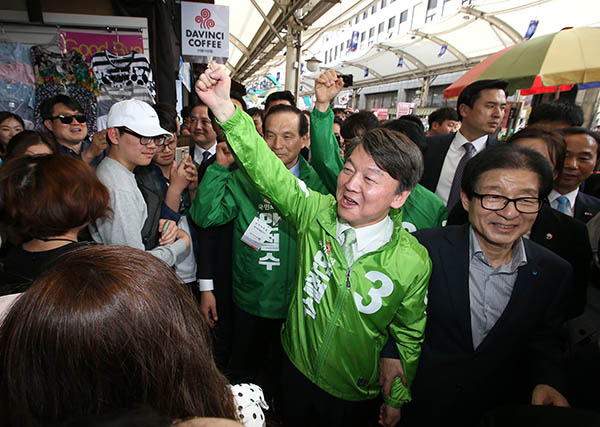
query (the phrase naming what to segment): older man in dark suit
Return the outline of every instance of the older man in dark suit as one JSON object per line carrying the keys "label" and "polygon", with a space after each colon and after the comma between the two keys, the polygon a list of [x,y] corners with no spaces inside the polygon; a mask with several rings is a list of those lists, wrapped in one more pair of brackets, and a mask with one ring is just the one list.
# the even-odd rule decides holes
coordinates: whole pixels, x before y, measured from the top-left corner
{"label": "older man in dark suit", "polygon": [[552,187],[552,172],[548,163],[540,154],[527,149],[510,146],[500,146],[487,149],[473,158],[465,168],[462,182],[461,203],[469,213],[469,224],[419,231],[414,234],[427,249],[432,260],[433,270],[429,285],[427,310],[428,318],[419,366],[412,390],[414,400],[403,408],[403,425],[450,425],[475,426],[486,411],[503,404],[520,403],[567,406],[568,402],[562,394],[564,387],[560,329],[565,317],[565,297],[571,281],[572,268],[568,263],[548,250],[522,237],[531,228],[544,199]]}
{"label": "older man in dark suit", "polygon": [[427,137],[426,141],[428,149],[424,155],[424,163],[425,169],[420,183],[425,187],[440,197],[446,204],[449,212],[459,200],[461,178],[465,165],[470,158],[487,147],[499,143],[492,136],[497,130],[503,119],[506,106],[506,92],[507,82],[503,80],[481,80],[471,84],[464,89],[459,96],[457,103],[457,110],[462,123],[459,131],[452,134],[438,135]]}

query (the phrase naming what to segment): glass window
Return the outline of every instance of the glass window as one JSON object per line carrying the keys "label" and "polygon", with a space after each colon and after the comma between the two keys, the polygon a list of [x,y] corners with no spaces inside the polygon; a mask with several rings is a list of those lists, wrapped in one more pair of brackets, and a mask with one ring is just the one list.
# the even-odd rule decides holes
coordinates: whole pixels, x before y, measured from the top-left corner
{"label": "glass window", "polygon": [[337,59],[338,51],[338,47],[336,44],[334,51],[334,60]]}
{"label": "glass window", "polygon": [[433,9],[437,7],[437,0],[428,0],[428,6],[427,8],[428,10]]}
{"label": "glass window", "polygon": [[387,6],[387,0],[381,0],[380,7],[380,9],[382,9]]}
{"label": "glass window", "polygon": [[360,15],[357,15],[355,18],[355,24],[357,24],[360,20]]}
{"label": "glass window", "polygon": [[363,42],[365,40],[366,36],[366,32],[362,32],[361,34],[361,38],[360,41]]}
{"label": "glass window", "polygon": [[378,27],[378,34],[379,34],[383,32],[385,28],[385,23],[383,22],[381,22]]}
{"label": "glass window", "polygon": [[390,29],[394,27],[395,25],[395,21],[396,17],[394,16],[390,18],[388,22],[388,29]]}
{"label": "glass window", "polygon": [[368,17],[368,10],[365,10],[363,13],[362,18],[365,19]]}
{"label": "glass window", "polygon": [[374,14],[377,10],[377,4],[374,4],[371,9],[371,14]]}
{"label": "glass window", "polygon": [[328,63],[328,53],[329,52],[325,51],[325,57],[324,62],[327,63]]}
{"label": "glass window", "polygon": [[369,38],[372,38],[374,35],[375,31],[375,27],[372,27],[369,31]]}
{"label": "glass window", "polygon": [[398,22],[402,23],[407,21],[408,11],[407,9],[400,14],[400,21]]}

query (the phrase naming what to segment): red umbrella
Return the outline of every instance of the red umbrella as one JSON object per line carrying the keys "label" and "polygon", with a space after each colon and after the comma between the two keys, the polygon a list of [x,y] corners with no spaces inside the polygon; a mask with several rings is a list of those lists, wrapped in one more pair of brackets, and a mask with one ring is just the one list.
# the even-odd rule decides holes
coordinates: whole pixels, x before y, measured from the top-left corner
{"label": "red umbrella", "polygon": [[[534,83],[530,89],[524,89],[520,90],[521,95],[531,95],[543,93],[557,93],[557,86],[543,86],[541,77],[537,76],[534,81]],[[560,85],[560,91],[567,91],[572,89],[574,85]]]}

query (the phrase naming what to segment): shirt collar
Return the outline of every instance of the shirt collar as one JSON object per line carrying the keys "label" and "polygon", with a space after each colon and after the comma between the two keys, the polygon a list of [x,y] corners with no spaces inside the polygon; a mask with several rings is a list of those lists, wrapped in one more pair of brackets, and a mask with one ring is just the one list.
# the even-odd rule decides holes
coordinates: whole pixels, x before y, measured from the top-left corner
{"label": "shirt collar", "polygon": [[292,174],[296,177],[299,178],[300,176],[300,161],[299,158],[295,165],[291,168],[289,169]]}
{"label": "shirt collar", "polygon": [[476,152],[480,152],[484,147],[488,139],[488,135],[484,135],[472,141],[468,141],[467,138],[459,131],[455,135],[452,144],[453,148],[457,150],[465,144],[465,143],[470,142],[474,147]]}
{"label": "shirt collar", "polygon": [[[501,265],[497,270],[500,272],[513,273],[520,267],[527,264],[527,258],[522,236],[513,245],[510,263]],[[486,256],[481,247],[473,229],[471,225],[469,228],[470,232],[469,247],[470,261],[475,257],[489,265],[490,265],[489,261]]]}
{"label": "shirt collar", "polygon": [[82,140],[82,144],[79,152],[77,152],[73,150],[69,147],[65,145],[61,144],[57,141],[56,144],[60,153],[63,154],[74,156],[81,158],[81,154],[88,149],[90,145],[90,141],[87,140],[87,139],[83,139],[85,140]]}
{"label": "shirt collar", "polygon": [[216,140],[215,142],[210,148],[206,149],[203,148],[196,144],[194,150],[194,161],[196,161],[196,163],[202,163],[203,158],[203,154],[206,150],[210,153],[210,157],[214,156],[216,153],[216,144],[217,146]]}
{"label": "shirt collar", "polygon": [[[359,252],[376,240],[381,239],[384,234],[385,236],[385,230],[389,227],[393,227],[393,220],[387,215],[384,219],[374,224],[364,227],[354,228],[356,235],[356,247]],[[349,228],[353,228],[347,223],[340,221],[339,216],[336,220],[336,238],[339,242],[343,233]]]}
{"label": "shirt collar", "polygon": [[579,187],[574,190],[570,192],[565,194],[561,194],[555,190],[553,189],[550,193],[548,197],[548,198],[551,203],[555,201],[558,197],[563,196],[564,196],[568,198],[571,209],[574,209],[575,202],[579,191]]}

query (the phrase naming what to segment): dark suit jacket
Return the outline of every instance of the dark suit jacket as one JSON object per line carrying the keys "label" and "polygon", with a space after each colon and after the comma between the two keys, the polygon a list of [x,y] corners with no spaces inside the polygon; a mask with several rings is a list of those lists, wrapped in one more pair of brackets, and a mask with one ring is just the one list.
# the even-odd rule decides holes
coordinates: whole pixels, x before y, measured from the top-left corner
{"label": "dark suit jacket", "polygon": [[[435,193],[438,183],[445,158],[456,133],[437,135],[426,137],[426,143],[427,149],[424,155],[424,173],[419,183],[434,193]],[[485,147],[499,144],[501,143],[494,138],[488,136],[488,140]]]}
{"label": "dark suit jacket", "polygon": [[[592,251],[586,226],[581,222],[552,208],[548,204],[544,204],[537,217],[531,231],[530,240],[535,242],[555,253],[570,263],[573,269],[573,283],[570,289],[567,307],[567,316],[570,320],[582,314],[586,303],[588,285],[590,277],[590,267],[592,259]],[[468,222],[468,213],[459,204],[450,212],[447,223],[449,225],[461,225]]]}
{"label": "dark suit jacket", "polygon": [[600,199],[585,193],[579,191],[575,202],[574,211],[574,218],[575,218],[586,223],[597,213],[600,212]]}
{"label": "dark suit jacket", "polygon": [[412,402],[402,410],[406,425],[457,425],[468,426],[477,425],[482,414],[495,406],[510,403],[529,403],[534,384],[549,384],[560,390],[564,388],[563,384],[561,352],[562,341],[559,330],[564,318],[563,297],[571,278],[571,268],[568,263],[546,249],[530,241],[524,240],[528,263],[518,269],[518,275],[509,303],[495,325],[477,349],[473,349],[470,314],[469,289],[469,229],[467,225],[417,231],[414,235],[429,251],[433,267],[428,290],[427,322],[418,371],[412,389]]}

